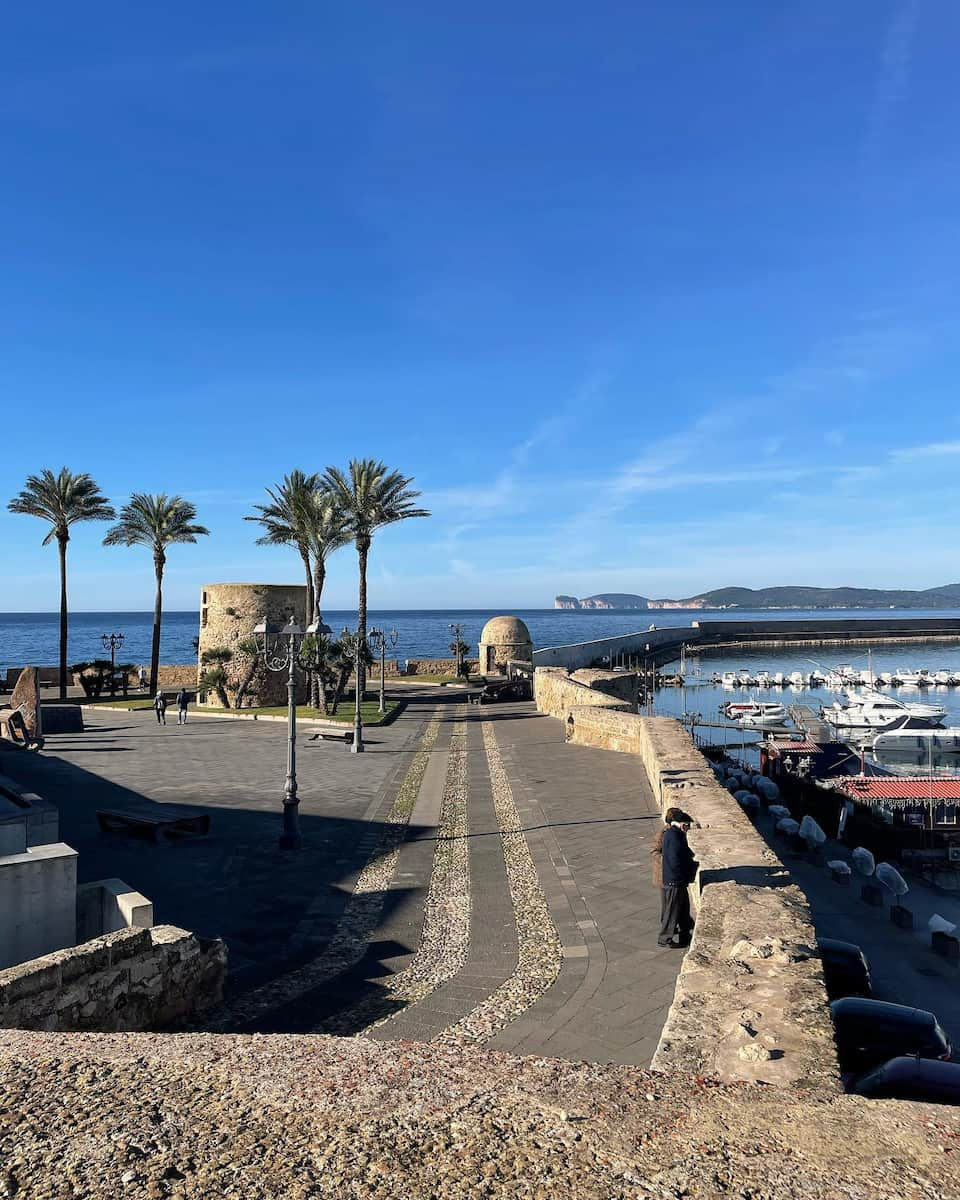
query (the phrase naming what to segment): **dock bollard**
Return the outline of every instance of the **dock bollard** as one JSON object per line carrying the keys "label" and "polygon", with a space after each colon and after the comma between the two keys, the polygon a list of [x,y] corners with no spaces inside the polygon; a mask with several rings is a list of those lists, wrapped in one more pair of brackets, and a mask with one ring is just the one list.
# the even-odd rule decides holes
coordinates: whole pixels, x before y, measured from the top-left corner
{"label": "dock bollard", "polygon": [[902,905],[896,904],[892,904],[889,913],[891,922],[899,928],[909,931],[912,931],[914,927],[914,919],[912,911]]}
{"label": "dock bollard", "polygon": [[931,932],[931,948],[933,952],[941,956],[954,961],[960,960],[960,939],[944,932]]}

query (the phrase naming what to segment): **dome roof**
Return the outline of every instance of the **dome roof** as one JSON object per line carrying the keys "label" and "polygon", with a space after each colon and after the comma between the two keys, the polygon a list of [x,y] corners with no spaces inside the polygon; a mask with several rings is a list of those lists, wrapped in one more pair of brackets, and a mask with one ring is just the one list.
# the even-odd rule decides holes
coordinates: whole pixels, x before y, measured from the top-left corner
{"label": "dome roof", "polygon": [[524,622],[518,618],[511,616],[499,616],[488,621],[484,627],[480,637],[480,644],[505,645],[517,645],[532,644],[532,640],[528,629]]}

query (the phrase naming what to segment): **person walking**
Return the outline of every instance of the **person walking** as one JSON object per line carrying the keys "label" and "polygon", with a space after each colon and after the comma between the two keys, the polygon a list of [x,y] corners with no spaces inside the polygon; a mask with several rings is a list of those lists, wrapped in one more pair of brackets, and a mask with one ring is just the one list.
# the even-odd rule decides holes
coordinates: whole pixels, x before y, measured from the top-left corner
{"label": "person walking", "polygon": [[176,702],[178,714],[178,725],[182,725],[186,724],[188,707],[190,697],[185,688],[181,687],[176,696]]}
{"label": "person walking", "polygon": [[666,826],[661,839],[662,882],[661,891],[661,923],[657,945],[677,949],[684,948],[689,942],[693,924],[691,914],[688,888],[695,878],[698,865],[687,842],[687,832],[693,822],[688,813],[672,807],[665,815]]}
{"label": "person walking", "polygon": [[158,724],[166,725],[165,713],[167,705],[166,699],[163,693],[158,690],[154,703]]}
{"label": "person walking", "polygon": [[146,672],[145,668],[142,664],[138,669],[138,688],[142,693],[146,688]]}

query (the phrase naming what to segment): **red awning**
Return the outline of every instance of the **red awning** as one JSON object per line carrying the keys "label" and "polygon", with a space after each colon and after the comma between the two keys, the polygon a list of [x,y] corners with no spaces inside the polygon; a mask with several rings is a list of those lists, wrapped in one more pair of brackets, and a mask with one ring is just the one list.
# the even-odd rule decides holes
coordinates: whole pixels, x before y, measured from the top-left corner
{"label": "red awning", "polygon": [[838,777],[833,783],[834,788],[857,800],[876,800],[951,801],[960,801],[960,778],[941,779],[920,777],[857,777]]}

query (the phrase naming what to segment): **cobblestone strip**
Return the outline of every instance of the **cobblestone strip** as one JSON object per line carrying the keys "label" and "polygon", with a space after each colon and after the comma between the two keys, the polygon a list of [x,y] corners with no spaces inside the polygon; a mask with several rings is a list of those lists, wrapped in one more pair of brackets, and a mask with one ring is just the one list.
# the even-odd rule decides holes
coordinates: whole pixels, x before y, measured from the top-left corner
{"label": "cobblestone strip", "polygon": [[379,922],[388,889],[394,874],[400,849],[440,727],[439,721],[433,719],[428,726],[386,818],[382,833],[359,876],[334,935],[325,951],[313,961],[239,997],[219,1012],[207,1028],[216,1030],[241,1026],[269,1011],[297,998],[351,967],[366,953],[368,935]]}
{"label": "cobblestone strip", "polygon": [[482,729],[490,776],[494,805],[500,827],[504,858],[518,936],[518,964],[512,975],[473,1011],[434,1038],[435,1043],[460,1046],[485,1042],[536,1002],[555,983],[562,965],[562,946],[539,881],[515,804],[511,785],[502,761],[492,725],[484,720]]}
{"label": "cobblestone strip", "polygon": [[384,1024],[401,1011],[423,999],[461,971],[465,961],[469,942],[471,903],[469,857],[467,837],[466,722],[460,722],[453,728],[436,837],[436,849],[425,901],[422,931],[417,952],[409,966],[378,984],[378,991],[351,1007],[336,1013],[315,1028],[315,1032],[337,1034],[362,1034],[374,1026]]}

